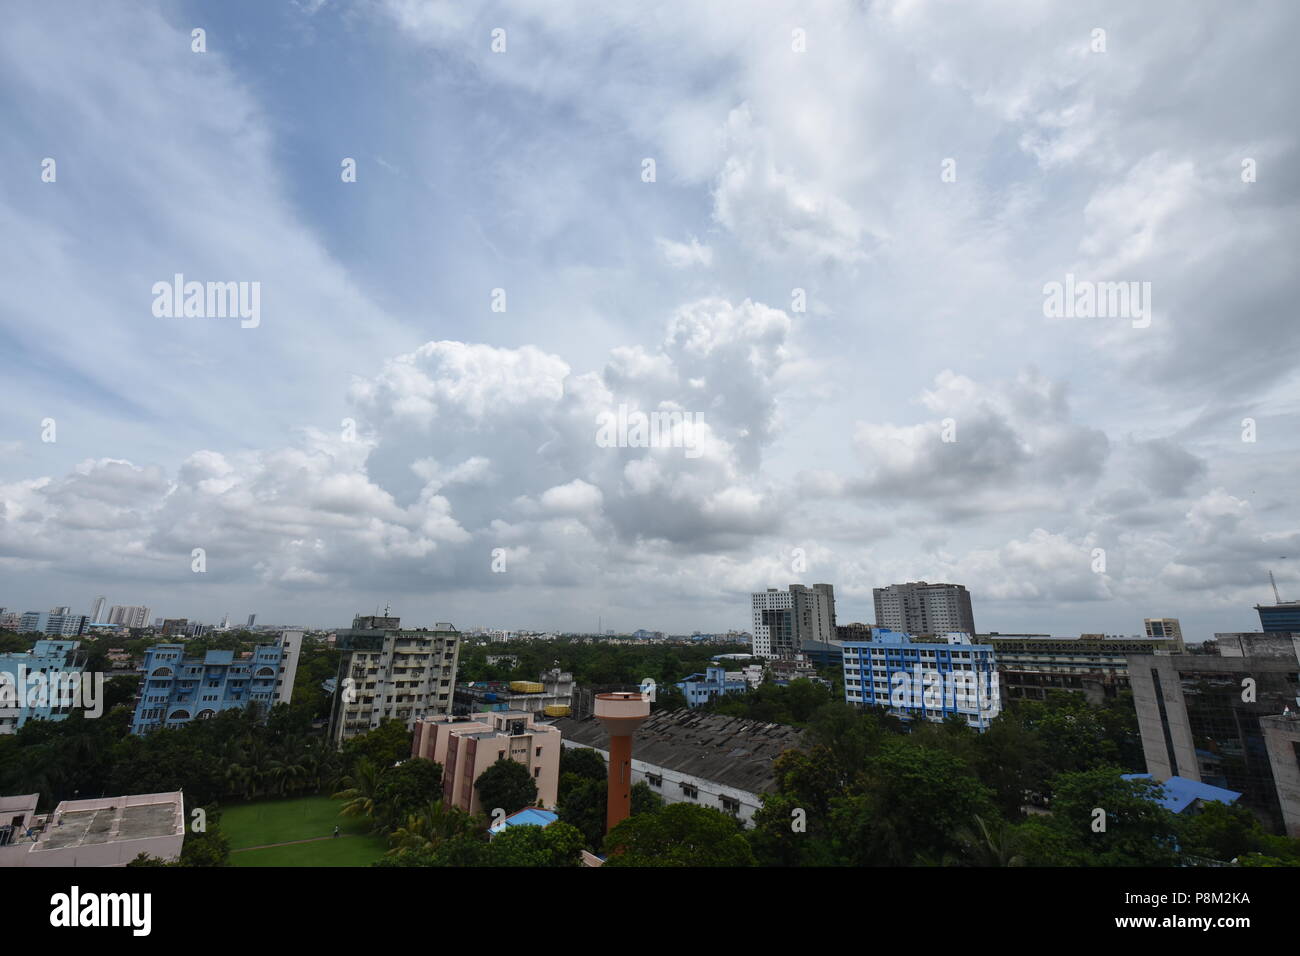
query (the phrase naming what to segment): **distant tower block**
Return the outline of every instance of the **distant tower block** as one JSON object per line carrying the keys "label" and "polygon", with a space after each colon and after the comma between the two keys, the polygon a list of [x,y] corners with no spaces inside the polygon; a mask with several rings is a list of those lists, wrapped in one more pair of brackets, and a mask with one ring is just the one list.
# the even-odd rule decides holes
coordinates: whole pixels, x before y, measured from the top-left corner
{"label": "distant tower block", "polygon": [[630,815],[632,782],[632,737],[651,712],[648,696],[634,692],[616,692],[595,695],[594,713],[609,735],[608,801],[607,808],[607,832]]}

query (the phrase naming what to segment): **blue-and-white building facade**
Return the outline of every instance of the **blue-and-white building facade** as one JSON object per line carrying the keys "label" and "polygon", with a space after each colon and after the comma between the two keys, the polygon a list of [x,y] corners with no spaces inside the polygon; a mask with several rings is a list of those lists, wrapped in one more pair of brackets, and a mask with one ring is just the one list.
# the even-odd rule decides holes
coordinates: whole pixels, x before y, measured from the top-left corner
{"label": "blue-and-white building facade", "polygon": [[900,718],[942,721],[953,715],[962,716],[971,727],[985,730],[1001,710],[1000,684],[992,645],[973,644],[969,635],[952,632],[936,642],[917,642],[909,635],[882,629],[869,641],[843,643],[843,669],[846,701],[850,704],[883,708]]}
{"label": "blue-and-white building facade", "polygon": [[192,720],[209,718],[224,710],[241,709],[257,703],[265,713],[278,702],[289,703],[300,649],[301,632],[286,631],[277,643],[255,647],[250,657],[236,659],[231,650],[209,650],[200,658],[185,659],[185,646],[181,644],[159,644],[147,649],[142,667],[143,677],[131,729],[132,734],[142,734],[161,727],[178,727]]}
{"label": "blue-and-white building facade", "polygon": [[0,654],[0,733],[14,733],[28,721],[34,719],[64,720],[75,706],[81,706],[80,694],[70,697],[59,693],[75,675],[78,679],[85,669],[85,657],[77,652],[81,642],[73,640],[47,640],[37,640],[31,651]]}
{"label": "blue-and-white building facade", "polygon": [[742,679],[727,679],[727,673],[723,667],[708,666],[704,673],[693,674],[675,685],[684,692],[688,706],[692,708],[703,705],[720,696],[743,693],[749,689],[748,683]]}

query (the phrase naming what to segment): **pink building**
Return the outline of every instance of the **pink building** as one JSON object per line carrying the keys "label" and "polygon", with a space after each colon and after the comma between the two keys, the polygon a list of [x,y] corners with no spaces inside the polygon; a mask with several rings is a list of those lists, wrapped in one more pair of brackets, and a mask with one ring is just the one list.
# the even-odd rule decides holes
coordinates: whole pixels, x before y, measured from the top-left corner
{"label": "pink building", "polygon": [[537,807],[553,808],[557,803],[561,733],[552,725],[533,722],[532,715],[521,712],[505,711],[474,714],[468,717],[430,716],[415,720],[412,756],[436,761],[443,766],[443,802],[471,813],[491,812],[481,806],[474,784],[481,773],[501,757],[517,761],[529,769],[538,790]]}

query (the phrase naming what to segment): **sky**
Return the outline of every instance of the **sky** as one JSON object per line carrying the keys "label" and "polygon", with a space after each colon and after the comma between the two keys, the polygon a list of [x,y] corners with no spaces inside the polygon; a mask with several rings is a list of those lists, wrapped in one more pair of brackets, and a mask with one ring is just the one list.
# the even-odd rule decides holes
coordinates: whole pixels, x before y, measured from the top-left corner
{"label": "sky", "polygon": [[[749,592],[798,582],[834,584],[839,621],[873,621],[872,588],[915,579],[965,584],[979,631],[1140,634],[1144,617],[1179,617],[1188,640],[1259,627],[1253,604],[1300,595],[1298,236],[1296,5],[1286,0],[1067,4],[1020,0],[975,4],[915,0],[597,4],[570,1],[19,2],[7,4],[0,58],[0,605],[15,611],[146,603],[159,616],[340,626],[387,603],[408,622],[548,630],[749,628]],[[257,283],[258,318],[159,313],[155,284],[182,281]],[[619,410],[681,413],[687,422],[643,448],[633,433],[602,441],[598,424]],[[1053,313],[1050,289],[1125,282],[1131,301]]]}

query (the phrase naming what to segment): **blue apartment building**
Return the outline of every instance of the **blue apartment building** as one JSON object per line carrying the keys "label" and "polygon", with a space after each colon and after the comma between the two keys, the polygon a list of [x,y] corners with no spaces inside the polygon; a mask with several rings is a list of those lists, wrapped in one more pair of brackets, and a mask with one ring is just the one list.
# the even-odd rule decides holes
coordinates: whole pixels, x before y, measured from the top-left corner
{"label": "blue apartment building", "polygon": [[709,666],[704,673],[696,673],[689,676],[683,681],[676,684],[684,693],[688,706],[692,708],[705,704],[719,696],[736,693],[744,693],[748,688],[748,684],[742,680],[727,680],[725,668]]}
{"label": "blue apartment building", "polygon": [[905,720],[920,719],[942,721],[953,715],[961,716],[973,728],[984,731],[1001,710],[1000,686],[993,646],[972,643],[968,634],[950,634],[941,642],[917,642],[909,635],[882,629],[869,641],[843,643],[843,669],[846,701],[852,705],[880,707]]}
{"label": "blue apartment building", "polygon": [[204,719],[226,710],[244,708],[255,702],[268,712],[277,699],[277,687],[284,664],[284,651],[280,645],[262,645],[255,648],[250,658],[235,659],[231,650],[208,650],[202,658],[185,659],[183,644],[160,644],[147,649],[142,667],[143,678],[131,729],[132,734],[142,734],[161,727],[178,727],[194,719]]}
{"label": "blue apartment building", "polygon": [[78,657],[77,652],[81,642],[73,640],[37,640],[30,652],[0,653],[0,733],[14,733],[31,719],[64,720],[73,708],[73,703],[59,701],[56,694],[49,692],[41,702],[27,699],[24,685],[30,685],[30,675],[42,674],[48,682],[60,675],[80,674],[84,672],[85,660]]}

